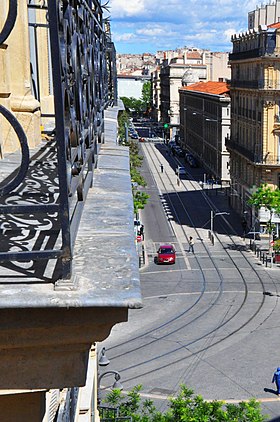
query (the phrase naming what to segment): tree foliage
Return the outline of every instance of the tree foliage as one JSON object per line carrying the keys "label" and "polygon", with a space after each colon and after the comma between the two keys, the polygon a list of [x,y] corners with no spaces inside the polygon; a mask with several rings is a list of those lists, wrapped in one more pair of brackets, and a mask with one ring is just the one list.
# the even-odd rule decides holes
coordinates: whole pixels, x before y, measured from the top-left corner
{"label": "tree foliage", "polygon": [[150,107],[151,103],[151,82],[148,81],[143,84],[142,91],[142,95],[140,99],[137,99],[133,97],[121,97],[121,101],[122,100],[125,107],[126,111],[130,113],[134,113],[137,115],[141,115],[147,112],[147,111]]}
{"label": "tree foliage", "polygon": [[[127,395],[122,394],[120,390],[114,390],[107,395],[104,401],[107,405],[119,408],[118,416],[121,417],[131,416],[133,422],[263,422],[267,420],[261,412],[260,403],[253,399],[247,402],[242,402],[238,404],[226,404],[222,401],[205,401],[201,395],[194,395],[194,391],[183,385],[177,397],[170,399],[169,409],[164,413],[159,412],[154,405],[152,400],[148,399],[144,400],[141,399],[140,392],[142,387],[138,385],[131,390]],[[114,419],[112,411],[111,414],[105,416]]]}
{"label": "tree foliage", "polygon": [[273,212],[280,215],[280,189],[271,190],[273,189],[265,184],[260,185],[256,191],[252,194],[250,200],[247,202],[251,205],[255,206],[259,210],[262,206],[269,211],[269,219],[267,223],[267,229],[270,235],[274,228],[274,226],[272,223],[272,218]]}
{"label": "tree foliage", "polygon": [[[146,187],[146,182],[144,178],[138,169],[142,166],[143,158],[139,153],[139,145],[137,141],[131,140],[126,141],[128,142],[123,141],[122,144],[129,147],[130,159],[130,172],[132,184],[132,191],[134,203],[134,213],[137,214],[139,209],[143,209],[147,202],[149,197],[147,193],[138,189],[140,185],[140,187]],[[118,120],[119,128],[119,135],[120,139],[125,139],[125,126],[129,126],[129,114],[127,111],[123,111],[123,112],[119,114]]]}
{"label": "tree foliage", "polygon": [[144,83],[142,89],[142,97],[141,99],[145,107],[146,112],[150,107],[151,105],[151,83],[152,82],[148,81]]}
{"label": "tree foliage", "polygon": [[280,191],[279,189],[271,190],[273,189],[265,184],[262,184],[251,196],[250,201],[249,199],[249,204],[254,205],[258,210],[262,207],[264,207],[271,212],[274,211],[279,214],[280,214]]}

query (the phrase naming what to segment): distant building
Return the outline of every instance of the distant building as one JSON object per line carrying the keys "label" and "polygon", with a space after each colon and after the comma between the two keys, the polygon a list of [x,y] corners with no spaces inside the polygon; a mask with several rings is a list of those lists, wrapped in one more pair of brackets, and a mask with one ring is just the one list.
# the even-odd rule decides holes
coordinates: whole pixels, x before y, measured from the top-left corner
{"label": "distant building", "polygon": [[156,57],[150,53],[136,54],[120,54],[120,53],[116,55],[117,71],[117,75],[126,74],[131,74],[135,72],[139,72],[143,75],[150,75],[151,71],[156,67]]}
{"label": "distant building", "polygon": [[255,10],[248,13],[248,30],[255,29],[253,30],[258,30],[259,26],[262,25],[270,25],[274,23],[278,23],[280,20],[280,0],[277,0],[273,2],[270,1],[269,4],[258,6],[257,6]]}
{"label": "distant building", "polygon": [[[252,29],[245,33],[232,36],[233,51],[230,57],[232,72],[231,87],[230,91],[232,100],[231,137],[226,144],[230,152],[230,169],[232,189],[231,201],[233,206],[242,214],[245,210],[249,225],[255,226],[259,224],[264,227],[267,219],[255,214],[255,210],[248,206],[248,200],[257,185],[265,183],[274,188],[280,188],[280,45],[280,22],[269,26],[261,25],[258,30]],[[261,9],[267,12],[266,20],[270,21],[268,12],[273,9],[276,14],[273,19],[279,14],[279,0],[273,5],[269,5]],[[253,17],[260,20],[262,15],[261,10],[256,10]],[[280,221],[274,221],[278,227],[278,235]],[[249,18],[253,16],[251,11]],[[250,26],[253,23],[249,20]]]}
{"label": "distant building", "polygon": [[160,109],[160,66],[159,66],[152,72],[151,76],[151,80],[152,100],[151,116],[155,121],[159,122],[161,120]]}
{"label": "distant building", "polygon": [[183,84],[182,79],[185,78],[186,73],[190,72],[190,78],[196,73],[195,79],[191,78],[191,82],[195,82],[197,80],[206,80],[206,68],[202,65],[197,65],[185,64],[183,56],[170,60],[169,64],[167,60],[163,62],[160,72],[160,115],[162,123],[169,123],[171,130],[170,136],[172,137],[178,132],[180,120],[179,119],[179,90]]}
{"label": "distant building", "polygon": [[150,82],[151,78],[150,76],[142,75],[129,75],[119,74],[121,75],[117,75],[118,91],[119,98],[124,97],[128,97],[128,98],[132,97],[138,99],[142,98],[142,92],[143,86],[145,82]]}
{"label": "distant building", "polygon": [[203,62],[207,67],[207,80],[214,81],[225,81],[230,80],[231,76],[231,68],[229,62],[229,53],[225,52],[218,52],[204,51],[202,55],[203,57]]}
{"label": "distant building", "polygon": [[216,53],[201,49],[184,47],[176,50],[160,51],[156,52],[156,59],[160,67],[159,78],[158,84],[158,71],[153,71],[152,96],[153,105],[152,103],[153,116],[163,123],[169,123],[171,128],[170,136],[172,137],[177,134],[180,122],[179,115],[179,93],[178,91],[181,86],[188,86],[198,82],[205,82],[209,80],[216,81],[226,81],[230,79],[230,68],[228,60],[228,53],[216,52]]}
{"label": "distant building", "polygon": [[231,102],[229,94],[229,87],[227,83],[221,82],[207,81],[209,82],[201,82],[191,85],[183,87],[179,90],[180,100],[180,144],[183,149],[193,154],[207,171],[209,177],[221,180],[222,185],[226,186],[230,183],[229,166],[229,154],[224,143],[230,135],[230,106]]}

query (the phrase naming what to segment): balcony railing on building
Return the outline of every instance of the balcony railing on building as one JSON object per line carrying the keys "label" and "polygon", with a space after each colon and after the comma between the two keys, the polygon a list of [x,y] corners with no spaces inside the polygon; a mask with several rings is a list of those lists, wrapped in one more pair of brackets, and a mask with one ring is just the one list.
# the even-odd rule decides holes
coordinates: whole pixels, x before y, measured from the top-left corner
{"label": "balcony railing on building", "polygon": [[249,80],[233,79],[231,82],[231,88],[243,88],[248,89],[269,90],[280,90],[280,81],[278,81],[271,79],[267,79]]}
{"label": "balcony railing on building", "polygon": [[[38,151],[31,157],[26,135],[20,123],[11,111],[0,104],[0,113],[17,135],[21,151],[20,166],[0,182],[0,224],[1,230],[0,253],[0,262],[12,270],[29,271],[37,279],[42,279],[50,259],[54,260],[51,280],[71,278],[73,248],[87,194],[92,183],[93,173],[99,146],[103,142],[104,122],[104,111],[107,106],[116,104],[117,98],[115,58],[115,50],[110,38],[109,23],[104,24],[102,8],[98,0],[79,0],[75,2],[69,1],[50,0],[46,3],[34,0],[28,2],[32,72],[30,76],[34,97],[40,101],[40,89],[41,85],[39,44],[37,34],[43,28],[46,32],[47,47],[50,73],[50,92],[54,98],[54,114],[42,114],[42,119],[46,118],[53,121],[53,127],[48,127],[44,134],[46,140]],[[17,17],[17,1],[9,0],[9,12],[0,36],[0,48],[13,31]],[[4,158],[0,166],[8,168],[16,153]],[[37,22],[36,16],[45,11],[45,23]]]}
{"label": "balcony railing on building", "polygon": [[231,139],[226,138],[226,147],[229,149],[234,151],[238,153],[254,164],[256,165],[271,166],[280,166],[280,152],[278,156],[270,153],[271,152],[261,153],[257,153],[252,151],[241,145],[237,142]]}

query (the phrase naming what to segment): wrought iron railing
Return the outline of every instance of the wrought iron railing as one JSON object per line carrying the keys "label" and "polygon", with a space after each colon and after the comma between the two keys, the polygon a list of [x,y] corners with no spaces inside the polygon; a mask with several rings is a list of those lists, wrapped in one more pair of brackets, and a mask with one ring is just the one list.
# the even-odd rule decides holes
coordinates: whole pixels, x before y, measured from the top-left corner
{"label": "wrought iron railing", "polygon": [[226,138],[226,147],[237,152],[246,158],[253,163],[257,165],[270,166],[280,166],[280,156],[274,155],[269,152],[265,153],[258,153],[251,151],[237,142],[233,140]]}
{"label": "wrought iron railing", "polygon": [[[0,106],[0,113],[16,133],[21,149],[21,162],[18,169],[0,183],[0,262],[8,267],[44,280],[49,279],[43,276],[49,259],[56,259],[52,280],[71,278],[73,248],[83,208],[92,180],[94,167],[99,144],[103,142],[104,130],[104,108],[116,100],[115,69],[112,44],[107,45],[108,37],[104,29],[102,8],[98,0],[50,0],[43,2],[36,0],[28,0],[28,9],[46,10],[46,23],[44,27],[48,32],[49,48],[49,63],[54,101],[54,128],[47,133],[48,140],[30,160],[30,153],[26,136],[18,120],[7,108]],[[0,48],[14,29],[17,16],[17,0],[9,0],[9,7],[6,21],[0,33]],[[35,97],[40,101],[40,81],[39,64],[35,59],[32,77]],[[40,47],[36,40],[37,22],[28,23],[34,32],[33,46],[35,53]],[[28,261],[30,265],[19,266],[20,261]],[[53,117],[50,113],[42,117]],[[38,266],[37,260],[43,260]],[[0,165],[4,167],[5,159]]]}
{"label": "wrought iron railing", "polygon": [[100,419],[101,422],[110,422],[117,421],[115,422],[122,421],[132,421],[132,417],[128,416],[120,416],[120,414],[119,407],[112,407],[103,405],[99,405],[98,408]]}

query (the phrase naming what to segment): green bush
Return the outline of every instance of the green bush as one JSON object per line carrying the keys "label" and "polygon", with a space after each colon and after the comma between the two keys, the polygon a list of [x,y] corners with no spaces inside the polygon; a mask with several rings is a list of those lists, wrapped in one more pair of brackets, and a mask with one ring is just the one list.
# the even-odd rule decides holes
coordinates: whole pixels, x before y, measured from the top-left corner
{"label": "green bush", "polygon": [[104,401],[108,406],[118,407],[120,417],[130,416],[133,422],[263,422],[267,420],[261,412],[260,403],[253,399],[247,402],[242,402],[238,404],[227,404],[222,401],[205,401],[201,395],[194,395],[194,391],[183,385],[177,397],[170,399],[169,409],[164,413],[159,412],[154,405],[152,400],[141,400],[140,392],[142,388],[139,384],[131,390],[126,396],[119,390],[114,390],[107,395]]}

